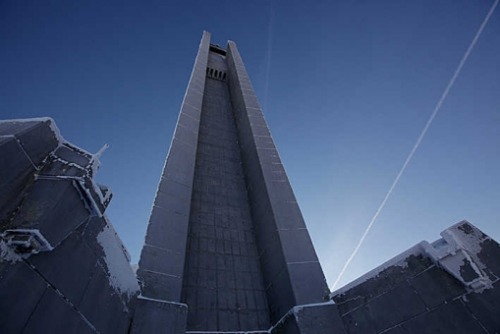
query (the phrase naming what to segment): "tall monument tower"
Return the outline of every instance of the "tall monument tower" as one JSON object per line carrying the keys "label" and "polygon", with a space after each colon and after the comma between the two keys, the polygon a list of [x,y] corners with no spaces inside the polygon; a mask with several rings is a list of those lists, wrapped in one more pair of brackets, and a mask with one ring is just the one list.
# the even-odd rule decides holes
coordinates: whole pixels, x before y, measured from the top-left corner
{"label": "tall monument tower", "polygon": [[210,43],[210,33],[204,32],[182,105],[175,132],[157,191],[137,272],[143,300],[162,300],[171,305],[187,305],[187,331],[226,332],[249,331],[266,332],[296,306],[326,302],[329,291],[301,213],[246,71],[241,57],[234,42],[229,41],[225,49]]}

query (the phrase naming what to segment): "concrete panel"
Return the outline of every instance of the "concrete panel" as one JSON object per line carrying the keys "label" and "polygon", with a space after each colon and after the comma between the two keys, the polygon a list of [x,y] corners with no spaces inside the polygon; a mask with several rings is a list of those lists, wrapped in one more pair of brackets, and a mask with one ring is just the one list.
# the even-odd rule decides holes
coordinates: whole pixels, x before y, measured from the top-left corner
{"label": "concrete panel", "polygon": [[56,156],[66,161],[74,163],[82,167],[85,167],[89,165],[92,158],[93,157],[81,151],[77,151],[76,149],[66,146],[61,146],[54,152]]}
{"label": "concrete panel", "polygon": [[500,333],[500,318],[499,314],[500,306],[500,281],[497,281],[491,289],[487,289],[478,293],[471,293],[463,297],[462,300],[465,306],[474,316],[487,330],[490,333]]}
{"label": "concrete panel", "polygon": [[176,276],[181,277],[183,273],[185,253],[183,252],[179,252],[152,246],[146,244],[143,248],[142,253],[141,259],[139,265],[142,269]]}
{"label": "concrete panel", "polygon": [[284,316],[279,322],[272,327],[270,333],[273,334],[301,334],[301,332],[297,323],[295,316],[295,314],[291,313],[289,313]]}
{"label": "concrete panel", "polygon": [[[44,294],[23,330],[23,333],[43,334],[50,333],[72,333],[76,334],[95,333],[99,333],[91,323],[70,304],[67,303],[63,296],[57,293],[51,288],[47,288]],[[117,325],[116,329],[121,328]]]}
{"label": "concrete panel", "polygon": [[410,283],[428,308],[434,308],[443,303],[453,299],[458,296],[463,294],[466,292],[464,286],[454,278],[450,276],[447,272],[437,267],[433,266],[410,280]]}
{"label": "concrete panel", "polygon": [[181,298],[182,284],[182,278],[144,270],[139,267],[137,271],[137,275],[141,288],[141,292],[145,297],[169,301],[180,302]]}
{"label": "concrete panel", "polygon": [[409,320],[401,325],[405,333],[410,334],[433,333],[476,334],[487,333],[468,311],[466,309],[460,300],[455,300],[436,309]]}
{"label": "concrete panel", "polygon": [[420,298],[418,294],[414,291],[412,287],[406,284],[400,284],[389,292],[370,301],[367,305],[368,312],[370,313],[370,318],[373,319],[373,328],[377,333],[390,328],[402,322],[412,318],[427,311],[426,307]]}
{"label": "concrete panel", "polygon": [[2,221],[1,230],[9,228],[7,216],[9,216],[11,211],[16,209],[20,203],[22,198],[23,192],[27,184],[33,177],[34,167],[15,138],[12,136],[10,137],[0,137],[0,156],[10,158],[6,159],[0,159],[0,189],[3,189],[0,193],[0,218]]}
{"label": "concrete panel", "polygon": [[321,266],[316,260],[312,262],[304,262],[288,263],[288,270],[295,297],[296,305],[306,304],[326,301],[330,292],[327,285]]}
{"label": "concrete panel", "polygon": [[52,129],[53,121],[47,118],[43,120],[6,123],[1,124],[2,128],[0,128],[0,134],[13,134],[20,142],[23,148],[35,165],[39,165],[49,153],[56,149],[59,144],[58,138]]}
{"label": "concrete panel", "polygon": [[187,306],[185,304],[171,303],[159,300],[155,300],[139,297],[136,305],[134,318],[131,331],[132,334],[146,334],[150,333],[167,334],[184,334],[186,331]]}
{"label": "concrete panel", "polygon": [[324,304],[326,305],[303,306],[299,306],[294,309],[295,318],[301,333],[306,334],[306,333],[323,334],[348,334],[345,330],[336,305],[332,304]]}
{"label": "concrete panel", "polygon": [[410,278],[416,276],[434,265],[432,261],[428,257],[421,255],[411,255],[403,260],[408,266],[402,266],[396,265],[385,268],[374,276],[366,279],[365,281],[348,289],[342,289],[342,293],[336,293],[332,298],[339,306],[341,314],[348,312],[353,308],[359,306],[360,297],[366,302],[391,290],[396,286]]}
{"label": "concrete panel", "polygon": [[317,256],[313,248],[312,242],[309,235],[308,231],[304,228],[300,229],[283,229],[278,231],[285,259],[287,263],[306,262],[318,262]]}
{"label": "concrete panel", "polygon": [[14,264],[6,262],[0,262],[0,333],[20,333],[45,292],[46,284],[28,265],[23,262],[18,262]]}
{"label": "concrete panel", "polygon": [[60,246],[50,252],[44,252],[34,255],[28,259],[29,263],[37,269],[41,274],[47,280],[59,290],[67,299],[76,304],[82,297],[93,273],[97,259],[95,255],[83,240],[81,236],[78,232],[74,232],[62,242]]}
{"label": "concrete panel", "polygon": [[377,320],[372,318],[366,305],[355,309],[341,316],[347,333],[352,334],[378,334],[374,329],[374,321]]}
{"label": "concrete panel", "polygon": [[13,220],[13,224],[16,228],[31,229],[38,229],[53,247],[57,245],[65,238],[76,228],[85,221],[90,214],[82,200],[79,193],[71,180],[66,180],[56,181],[39,179],[35,183],[29,195],[24,202],[20,211]]}
{"label": "concrete panel", "polygon": [[131,320],[130,311],[122,299],[117,293],[114,288],[110,286],[110,279],[108,273],[99,265],[97,265],[95,272],[90,281],[80,302],[76,305],[78,309],[99,332],[104,333],[126,333],[129,327]]}

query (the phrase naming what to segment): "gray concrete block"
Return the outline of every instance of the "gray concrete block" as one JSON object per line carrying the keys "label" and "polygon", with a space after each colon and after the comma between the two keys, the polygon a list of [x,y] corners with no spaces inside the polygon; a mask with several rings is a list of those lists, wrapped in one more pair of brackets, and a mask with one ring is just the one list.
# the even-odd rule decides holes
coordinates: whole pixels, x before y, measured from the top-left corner
{"label": "gray concrete block", "polygon": [[143,247],[139,264],[140,268],[144,270],[147,270],[170,275],[178,276],[182,276],[184,268],[184,260],[185,256],[184,252],[179,252],[152,246],[146,244]]}
{"label": "gray concrete block", "polygon": [[140,297],[138,298],[131,330],[131,333],[136,334],[160,333],[169,334],[184,334],[186,331],[187,306],[184,304],[169,303],[164,301],[145,299]]}
{"label": "gray concrete block", "polygon": [[[47,119],[43,121],[30,121],[24,122],[18,126],[15,124],[12,125],[11,131],[7,130],[8,135],[10,131],[20,142],[25,151],[33,162],[38,165],[42,162],[49,153],[56,149],[59,144],[58,138],[56,136],[51,127],[52,120]],[[0,128],[0,133],[4,132]]]}
{"label": "gray concrete block", "polygon": [[171,211],[183,215],[188,215],[190,211],[190,201],[176,196],[175,195],[158,191],[156,195],[154,205],[163,209],[167,211]]}
{"label": "gray concrete block", "polygon": [[440,304],[453,299],[458,296],[463,294],[466,292],[463,285],[445,271],[439,268],[434,266],[416,276],[409,281],[419,296],[425,303],[428,308],[435,308]]}
{"label": "gray concrete block", "polygon": [[357,301],[361,296],[366,302],[393,289],[393,287],[415,276],[433,266],[435,265],[428,257],[421,255],[411,255],[404,260],[408,264],[406,267],[398,266],[391,266],[383,270],[375,276],[368,279],[362,283],[348,290],[333,296],[333,300],[341,306],[339,308],[342,314],[349,311],[351,306],[357,306]]}
{"label": "gray concrete block", "polygon": [[186,142],[196,142],[198,135],[197,129],[192,129],[180,123],[178,123],[174,136],[181,141]]}
{"label": "gray concrete block", "polygon": [[[59,294],[55,292],[52,288],[47,288],[44,294],[23,330],[23,333],[38,333],[42,334],[49,333],[72,333],[76,334],[93,333],[99,333],[90,322],[80,313]],[[115,327],[117,330],[119,327]]]}
{"label": "gray concrete block", "polygon": [[159,217],[167,211],[155,207],[151,216],[146,235],[146,244],[169,249],[179,252],[184,252],[186,248],[187,236],[187,231],[188,217],[175,213],[171,213],[162,221]]}
{"label": "gray concrete block", "polygon": [[285,260],[287,263],[319,261],[313,247],[308,231],[305,229],[283,229],[278,231],[281,245],[282,247]]}
{"label": "gray concrete block", "polygon": [[417,316],[427,311],[427,308],[412,287],[406,284],[401,284],[393,288],[391,291],[372,300],[366,305],[373,321],[373,327],[377,333],[390,328],[397,324]]}
{"label": "gray concrete block", "polygon": [[192,186],[188,184],[188,185],[177,182],[169,178],[162,177],[157,191],[174,196],[180,200],[187,202],[189,202],[191,198],[192,192]]}
{"label": "gray concrete block", "polygon": [[71,180],[65,180],[57,181],[40,179],[35,182],[29,195],[24,202],[20,211],[14,219],[13,224],[16,228],[29,229],[38,229],[53,247],[57,245],[88,218],[90,214],[82,200],[79,192]]}
{"label": "gray concrete block", "polygon": [[159,299],[176,302],[180,302],[181,298],[182,284],[182,278],[153,272],[144,270],[139,267],[137,271],[137,275],[141,288],[141,294],[146,297],[150,298]]}
{"label": "gray concrete block", "polygon": [[8,229],[9,227],[7,218],[17,207],[21,202],[23,192],[30,180],[32,180],[35,169],[31,162],[24,152],[20,145],[14,137],[0,137],[0,156],[10,158],[6,159],[0,159],[0,189],[3,189],[0,193],[0,219],[2,222],[0,230]]}
{"label": "gray concrete block", "polygon": [[196,125],[196,127],[199,127],[199,123],[201,115],[201,109],[191,105],[184,103],[181,108],[181,113],[179,117],[179,122],[183,124],[184,126],[188,127]]}
{"label": "gray concrete block", "polygon": [[295,315],[296,314],[291,313],[289,314],[288,314],[282,319],[272,327],[270,333],[273,334],[301,334],[301,332],[296,320]]}
{"label": "gray concrete block", "polygon": [[0,333],[21,333],[29,318],[42,297],[47,286],[44,280],[24,262],[18,262],[14,264],[6,262],[0,262]]}
{"label": "gray concrete block", "polygon": [[287,266],[297,305],[322,302],[328,300],[329,290],[321,266],[318,262],[299,262],[297,263],[288,263]]}
{"label": "gray concrete block", "polygon": [[271,323],[275,323],[281,319],[294,305],[297,305],[294,294],[293,294],[289,276],[287,270],[283,269],[266,287],[266,292],[267,298],[269,305],[269,314]]}
{"label": "gray concrete block", "polygon": [[336,305],[332,304],[324,304],[326,305],[299,306],[294,308],[295,318],[301,333],[328,334],[334,333],[337,334],[348,334],[345,330]]}
{"label": "gray concrete block", "polygon": [[63,160],[73,163],[74,163],[82,167],[84,167],[88,166],[92,158],[93,157],[87,154],[82,151],[77,150],[74,148],[67,146],[60,146],[54,153],[55,155]]}
{"label": "gray concrete block", "polygon": [[500,319],[499,315],[500,305],[500,281],[497,281],[491,289],[487,289],[481,292],[468,294],[462,297],[462,301],[465,306],[482,325],[486,328],[489,333],[500,333]]}
{"label": "gray concrete block", "polygon": [[45,165],[39,173],[40,175],[47,176],[65,176],[80,177],[78,178],[84,177],[87,173],[87,171],[77,167],[73,165],[68,165],[68,164],[58,160],[54,160],[49,163]]}
{"label": "gray concrete block", "polygon": [[97,259],[94,254],[84,241],[79,233],[74,232],[57,247],[52,252],[44,252],[34,255],[27,260],[41,275],[60,291],[65,297],[75,304],[81,299],[93,273]]}
{"label": "gray concrete block", "polygon": [[362,306],[353,310],[341,316],[347,333],[352,334],[378,334],[375,332],[373,323],[374,319],[372,319],[370,314],[366,306]]}
{"label": "gray concrete block", "polygon": [[131,311],[126,303],[110,284],[110,278],[107,272],[99,265],[97,264],[95,272],[91,279],[81,300],[76,306],[78,310],[82,313],[97,330],[102,333],[126,333],[129,327],[131,320]]}
{"label": "gray concrete block", "polygon": [[438,308],[411,319],[405,322],[401,325],[405,333],[410,334],[433,333],[476,334],[487,333],[476,320],[466,309],[460,300],[456,300],[452,302],[445,304]]}

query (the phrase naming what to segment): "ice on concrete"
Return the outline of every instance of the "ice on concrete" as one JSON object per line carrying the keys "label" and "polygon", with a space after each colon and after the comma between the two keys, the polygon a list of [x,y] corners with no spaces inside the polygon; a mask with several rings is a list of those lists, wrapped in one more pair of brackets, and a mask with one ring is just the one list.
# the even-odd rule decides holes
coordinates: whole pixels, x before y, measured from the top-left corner
{"label": "ice on concrete", "polygon": [[108,223],[98,235],[97,240],[104,252],[105,258],[104,258],[108,271],[110,284],[119,294],[125,294],[130,298],[139,291],[139,286],[131,267],[129,263],[130,258],[122,243],[113,227]]}

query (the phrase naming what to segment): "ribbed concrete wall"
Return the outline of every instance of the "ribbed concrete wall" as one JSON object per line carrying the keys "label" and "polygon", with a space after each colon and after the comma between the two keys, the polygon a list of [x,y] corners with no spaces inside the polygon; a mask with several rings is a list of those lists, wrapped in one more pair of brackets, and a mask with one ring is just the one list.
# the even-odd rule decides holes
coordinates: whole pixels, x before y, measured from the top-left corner
{"label": "ribbed concrete wall", "polygon": [[[226,80],[221,80],[221,74],[213,77],[209,76],[206,81],[203,100],[192,197],[183,291],[183,302],[189,306],[187,330],[236,331],[266,329],[270,326],[267,302],[249,203],[238,142],[238,135],[234,119],[231,101]],[[208,67],[221,73],[226,73],[225,57],[210,51],[209,56]]]}

